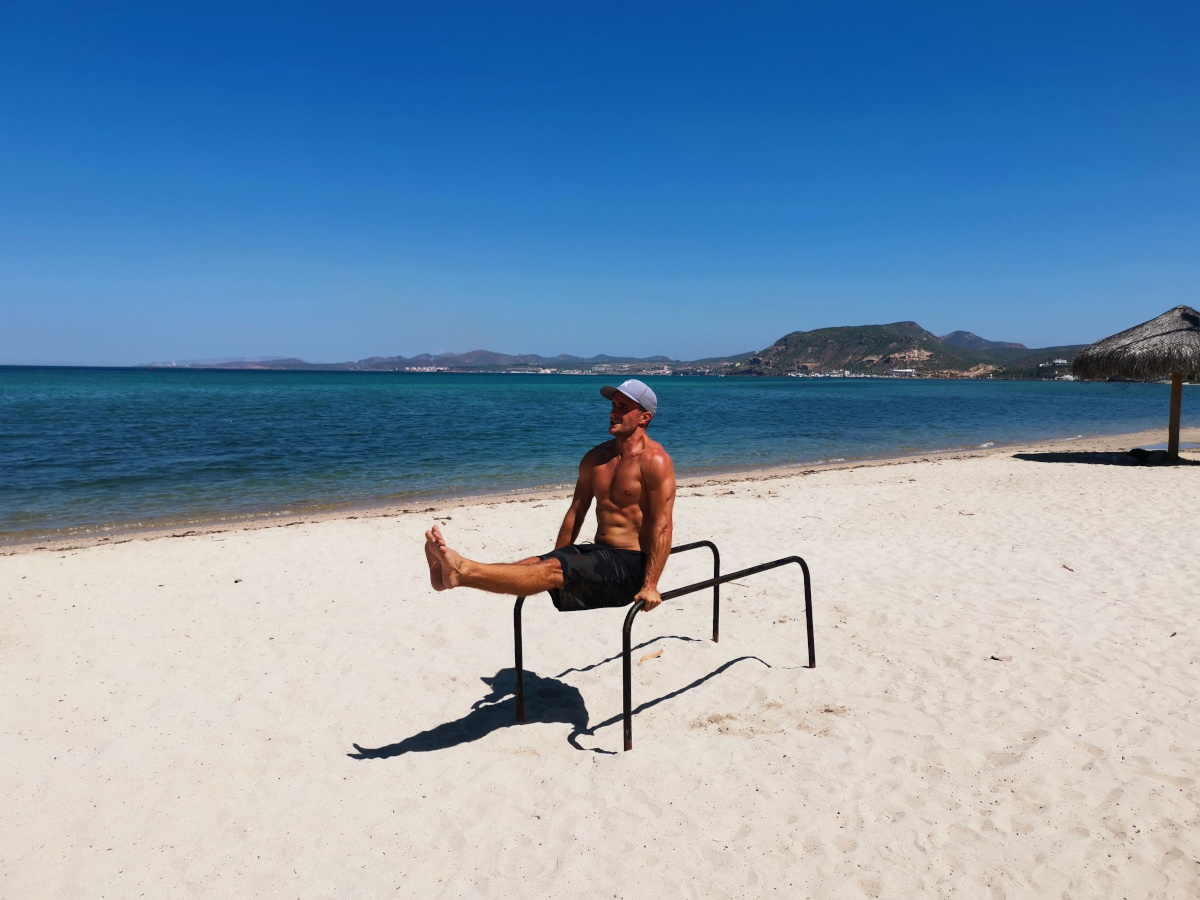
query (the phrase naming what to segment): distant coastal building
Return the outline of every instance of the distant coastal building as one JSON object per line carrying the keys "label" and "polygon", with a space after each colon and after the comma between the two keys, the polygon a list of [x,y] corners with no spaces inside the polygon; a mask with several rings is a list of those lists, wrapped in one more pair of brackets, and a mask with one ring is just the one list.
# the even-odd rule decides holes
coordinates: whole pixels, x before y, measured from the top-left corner
{"label": "distant coastal building", "polygon": [[890,370],[890,375],[894,377],[915,377],[915,370],[911,368],[906,369],[894,369]]}

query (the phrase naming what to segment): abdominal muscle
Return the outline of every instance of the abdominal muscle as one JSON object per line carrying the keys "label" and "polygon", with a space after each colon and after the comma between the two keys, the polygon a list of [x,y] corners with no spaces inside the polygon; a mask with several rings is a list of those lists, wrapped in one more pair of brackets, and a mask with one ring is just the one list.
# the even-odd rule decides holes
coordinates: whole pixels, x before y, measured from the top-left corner
{"label": "abdominal muscle", "polygon": [[640,534],[647,519],[643,505],[645,494],[642,483],[640,459],[623,460],[614,457],[597,466],[593,472],[592,486],[596,503],[597,530],[594,542],[619,549],[644,551]]}
{"label": "abdominal muscle", "polygon": [[641,526],[644,518],[640,506],[636,505],[626,508],[618,507],[610,501],[600,501],[597,506],[597,530],[594,542],[619,549],[643,550],[640,539]]}

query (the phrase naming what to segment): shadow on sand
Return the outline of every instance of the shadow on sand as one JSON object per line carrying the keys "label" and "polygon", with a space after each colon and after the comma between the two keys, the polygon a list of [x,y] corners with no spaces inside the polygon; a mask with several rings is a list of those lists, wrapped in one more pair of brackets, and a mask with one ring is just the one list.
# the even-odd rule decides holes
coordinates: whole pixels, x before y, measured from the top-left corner
{"label": "shadow on sand", "polygon": [[[472,705],[467,715],[403,739],[396,743],[376,748],[365,748],[355,743],[353,752],[346,755],[354,759],[384,759],[412,752],[428,752],[442,750],[481,739],[495,731],[516,725],[515,670],[509,667],[481,680],[491,690]],[[556,678],[543,677],[526,669],[525,674],[526,709],[527,722],[562,723],[572,726],[566,740],[574,749],[613,755],[615,751],[583,746],[579,738],[593,736],[597,730],[622,721],[619,714],[589,727],[587,708],[580,690]],[[740,662],[753,660],[771,669],[771,665],[755,656],[743,656],[728,661],[709,673],[679,689],[639,705],[633,711],[634,715],[696,688]],[[562,675],[591,669],[620,657],[614,657],[579,669],[567,669]],[[664,639],[695,640],[691,638],[659,637],[640,645],[635,650]]]}
{"label": "shadow on sand", "polygon": [[[1013,458],[1018,460],[1047,463],[1067,463],[1124,466],[1137,466],[1146,464],[1124,452],[1063,452],[1013,453]],[[1200,461],[1182,458],[1177,462],[1161,462],[1149,464],[1166,466],[1175,465],[1191,466],[1200,465]]]}

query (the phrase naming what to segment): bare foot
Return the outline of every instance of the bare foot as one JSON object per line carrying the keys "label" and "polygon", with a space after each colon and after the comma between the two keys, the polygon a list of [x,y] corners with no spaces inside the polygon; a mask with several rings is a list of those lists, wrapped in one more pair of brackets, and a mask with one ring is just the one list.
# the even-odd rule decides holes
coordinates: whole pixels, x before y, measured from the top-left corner
{"label": "bare foot", "polygon": [[448,589],[458,586],[461,582],[461,570],[463,559],[459,554],[447,546],[439,526],[435,525],[431,532],[435,542],[433,548],[440,564],[443,589]]}
{"label": "bare foot", "polygon": [[427,531],[425,535],[426,541],[424,549],[428,564],[431,584],[435,591],[441,591],[445,589],[443,582],[441,565],[437,550],[437,543],[432,531]]}

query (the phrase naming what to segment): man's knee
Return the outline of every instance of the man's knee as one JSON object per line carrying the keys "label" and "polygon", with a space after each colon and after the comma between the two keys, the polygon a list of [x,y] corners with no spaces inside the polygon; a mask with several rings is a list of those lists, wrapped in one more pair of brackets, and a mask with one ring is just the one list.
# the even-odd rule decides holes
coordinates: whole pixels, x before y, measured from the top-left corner
{"label": "man's knee", "polygon": [[526,559],[517,560],[517,565],[538,565],[546,575],[547,587],[554,588],[563,587],[563,562],[557,556],[546,559],[539,557],[530,557]]}

